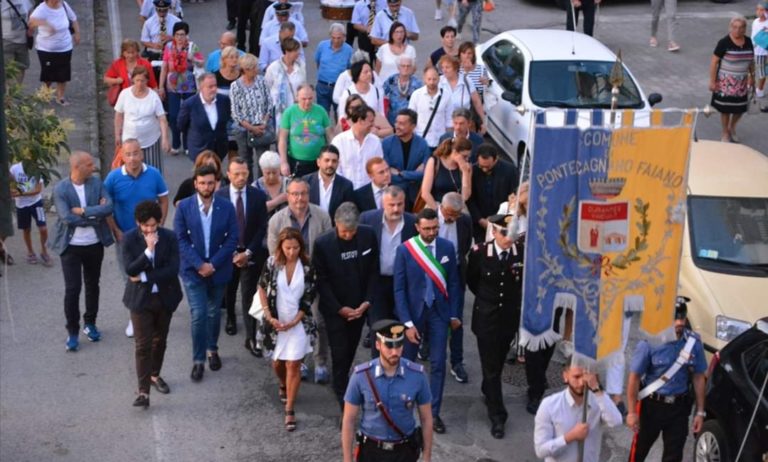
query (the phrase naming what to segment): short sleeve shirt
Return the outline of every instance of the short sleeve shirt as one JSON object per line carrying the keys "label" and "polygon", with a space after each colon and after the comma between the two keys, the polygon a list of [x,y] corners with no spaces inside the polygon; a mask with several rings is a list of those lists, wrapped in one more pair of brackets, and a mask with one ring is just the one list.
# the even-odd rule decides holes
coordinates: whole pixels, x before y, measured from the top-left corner
{"label": "short sleeve shirt", "polygon": [[137,204],[145,200],[154,200],[168,194],[168,189],[162,176],[156,168],[144,164],[141,173],[136,177],[129,175],[124,166],[113,170],[108,175],[104,184],[105,189],[113,201],[113,214],[118,227],[123,233],[135,229],[134,211]]}
{"label": "short sleeve shirt", "polygon": [[47,21],[47,25],[38,27],[38,31],[35,42],[37,50],[49,52],[64,52],[72,50],[73,46],[72,36],[69,31],[69,25],[70,21],[77,21],[77,17],[71,7],[67,2],[62,2],[58,8],[52,8],[43,2],[32,13],[31,18]]}
{"label": "short sleeve shirt", "polygon": [[138,139],[141,148],[148,148],[158,141],[161,135],[159,117],[164,116],[165,112],[162,102],[155,91],[148,91],[146,96],[142,98],[137,98],[130,87],[121,91],[115,106],[115,112],[123,114],[123,120],[122,141],[132,138]]}
{"label": "short sleeve shirt", "polygon": [[420,33],[416,18],[412,10],[404,6],[401,6],[396,19],[391,13],[387,7],[376,14],[373,26],[370,35],[373,38],[377,38],[383,40],[388,40],[389,32],[392,23],[396,20],[405,26],[407,33]]}
{"label": "short sleeve shirt", "polygon": [[326,143],[326,129],[330,127],[331,123],[327,113],[321,106],[314,104],[309,111],[302,111],[297,104],[293,104],[283,112],[279,127],[288,131],[288,142],[290,155],[295,159],[308,162],[313,162],[317,159],[320,150]]}
{"label": "short sleeve shirt", "polygon": [[[640,375],[644,385],[648,385],[663,375],[672,365],[678,357],[686,342],[688,336],[696,334],[687,331],[680,339],[655,346],[644,340],[638,343],[631,360],[630,371]],[[691,356],[685,366],[682,368],[661,387],[656,392],[662,395],[678,395],[688,392],[689,371],[696,373],[706,373],[707,365],[701,340],[697,338],[696,342],[691,352]]]}
{"label": "short sleeve shirt", "polygon": [[[26,44],[26,27],[24,26],[30,9],[30,4],[28,0],[7,0],[0,2],[0,10],[2,18],[2,39],[17,44]],[[18,15],[11,6],[11,2],[18,12]]]}

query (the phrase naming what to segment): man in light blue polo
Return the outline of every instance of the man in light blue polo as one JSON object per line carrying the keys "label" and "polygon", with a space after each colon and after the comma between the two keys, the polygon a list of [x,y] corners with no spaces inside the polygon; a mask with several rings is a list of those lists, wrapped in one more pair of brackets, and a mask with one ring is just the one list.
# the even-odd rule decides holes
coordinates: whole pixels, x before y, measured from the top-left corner
{"label": "man in light blue polo", "polygon": [[345,42],[346,36],[346,31],[345,26],[340,23],[333,23],[330,27],[329,32],[330,38],[319,43],[316,49],[314,57],[317,68],[317,82],[316,91],[317,103],[321,106],[330,114],[332,106],[337,112],[337,105],[333,103],[332,97],[335,83],[341,73],[345,71],[348,67],[349,62],[353,53],[353,48]]}
{"label": "man in light blue polo", "polygon": [[[143,161],[143,152],[137,139],[126,139],[122,145],[122,155],[125,163],[122,167],[112,170],[108,175],[103,186],[113,201],[113,215],[107,218],[107,222],[115,237],[118,262],[122,277],[127,278],[124,269],[121,246],[123,234],[137,227],[134,215],[134,211],[137,204],[145,200],[156,200],[162,208],[162,218],[159,224],[163,226],[168,210],[168,189],[160,172],[154,167],[146,165]],[[130,320],[125,332],[128,337],[133,337],[133,327]]]}
{"label": "man in light blue polo", "polygon": [[369,36],[372,43],[376,48],[388,42],[390,28],[393,22],[400,22],[405,26],[407,39],[411,41],[416,41],[419,37],[419,29],[415,15],[411,9],[401,6],[403,0],[387,0],[387,7],[376,14]]}

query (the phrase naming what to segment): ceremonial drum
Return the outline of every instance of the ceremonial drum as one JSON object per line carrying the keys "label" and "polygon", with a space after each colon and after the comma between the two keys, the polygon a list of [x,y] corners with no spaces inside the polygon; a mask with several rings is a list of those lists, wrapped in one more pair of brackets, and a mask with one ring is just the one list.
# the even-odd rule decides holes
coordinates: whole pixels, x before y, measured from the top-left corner
{"label": "ceremonial drum", "polygon": [[349,21],[352,17],[352,13],[354,8],[355,0],[321,0],[321,14],[324,19],[333,20]]}

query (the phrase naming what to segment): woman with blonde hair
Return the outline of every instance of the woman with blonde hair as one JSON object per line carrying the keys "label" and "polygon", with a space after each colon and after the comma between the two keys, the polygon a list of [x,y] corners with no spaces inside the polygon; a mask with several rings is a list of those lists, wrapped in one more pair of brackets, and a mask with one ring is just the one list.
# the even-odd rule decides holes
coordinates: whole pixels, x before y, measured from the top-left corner
{"label": "woman with blonde hair", "polygon": [[239,66],[239,51],[233,46],[227,46],[222,51],[220,57],[220,68],[214,74],[216,78],[218,95],[229,96],[231,85],[241,76],[241,70]]}
{"label": "woman with blonde hair", "polygon": [[254,153],[258,163],[258,160],[264,151],[275,141],[275,131],[271,124],[271,112],[272,102],[269,90],[263,76],[259,75],[258,58],[252,54],[245,54],[239,58],[238,64],[240,68],[241,76],[233,82],[230,88],[231,113],[232,121],[237,125],[233,135],[238,147],[238,155],[245,160],[249,170],[249,177],[251,181],[259,176],[258,172],[254,172]]}
{"label": "woman with blonde hair", "polygon": [[272,350],[273,369],[279,381],[279,398],[285,405],[285,429],[290,432],[296,429],[294,405],[300,384],[300,369],[303,358],[311,351],[316,329],[311,312],[311,306],[316,294],[316,274],[310,263],[306,247],[300,231],[293,228],[284,228],[279,234],[275,254],[268,259],[260,276],[258,296],[263,310],[264,345],[266,349]]}

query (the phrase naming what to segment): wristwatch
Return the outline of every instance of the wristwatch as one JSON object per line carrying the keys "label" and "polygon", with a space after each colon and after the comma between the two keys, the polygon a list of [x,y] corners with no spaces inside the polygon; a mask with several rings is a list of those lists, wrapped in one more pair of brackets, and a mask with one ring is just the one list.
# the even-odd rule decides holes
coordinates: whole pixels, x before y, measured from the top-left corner
{"label": "wristwatch", "polygon": [[706,417],[707,414],[706,411],[697,411],[696,414],[697,417]]}
{"label": "wristwatch", "polygon": [[598,386],[595,388],[590,388],[590,391],[593,393],[597,393],[603,391],[603,390],[602,386],[598,383]]}

